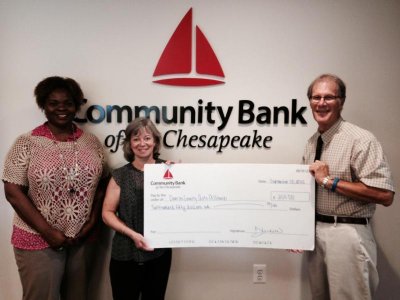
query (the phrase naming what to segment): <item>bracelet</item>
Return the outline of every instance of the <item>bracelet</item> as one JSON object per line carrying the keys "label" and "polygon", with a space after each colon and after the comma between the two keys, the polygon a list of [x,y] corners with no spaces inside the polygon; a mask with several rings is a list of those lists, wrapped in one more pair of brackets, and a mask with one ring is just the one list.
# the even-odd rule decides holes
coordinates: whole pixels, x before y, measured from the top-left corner
{"label": "bracelet", "polygon": [[332,185],[331,190],[332,192],[336,192],[335,191],[337,187],[337,185],[340,180],[338,177],[335,177]]}
{"label": "bracelet", "polygon": [[327,176],[323,179],[321,186],[323,188],[325,188],[325,186],[328,182],[330,178],[331,177]]}

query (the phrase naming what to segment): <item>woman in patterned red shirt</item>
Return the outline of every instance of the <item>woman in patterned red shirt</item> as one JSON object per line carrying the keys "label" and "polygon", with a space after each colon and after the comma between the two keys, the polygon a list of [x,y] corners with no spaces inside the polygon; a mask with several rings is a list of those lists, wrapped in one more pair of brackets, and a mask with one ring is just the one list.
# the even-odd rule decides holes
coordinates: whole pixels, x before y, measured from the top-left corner
{"label": "woman in patterned red shirt", "polygon": [[78,83],[72,79],[54,76],[44,79],[35,88],[36,103],[45,114],[48,121],[25,134],[19,136],[9,151],[5,163],[3,178],[6,197],[15,211],[13,226],[12,242],[23,289],[23,299],[68,299],[86,299],[90,250],[94,247],[87,239],[98,219],[104,190],[100,181],[104,174],[105,163],[102,145],[94,135],[84,132],[72,122],[84,99],[82,91]]}

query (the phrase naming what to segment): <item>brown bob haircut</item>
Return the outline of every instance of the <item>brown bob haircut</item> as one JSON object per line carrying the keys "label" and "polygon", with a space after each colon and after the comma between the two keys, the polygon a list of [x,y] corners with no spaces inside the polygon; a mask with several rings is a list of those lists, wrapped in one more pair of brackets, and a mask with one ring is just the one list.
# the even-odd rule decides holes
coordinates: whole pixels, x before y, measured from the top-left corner
{"label": "brown bob haircut", "polygon": [[125,137],[122,143],[123,148],[124,158],[129,162],[131,162],[135,159],[134,154],[131,148],[130,141],[132,137],[138,134],[141,129],[144,129],[152,134],[155,141],[155,146],[153,152],[153,158],[156,159],[159,157],[159,153],[161,145],[161,135],[160,133],[154,124],[150,119],[142,117],[138,117],[133,120],[125,129]]}

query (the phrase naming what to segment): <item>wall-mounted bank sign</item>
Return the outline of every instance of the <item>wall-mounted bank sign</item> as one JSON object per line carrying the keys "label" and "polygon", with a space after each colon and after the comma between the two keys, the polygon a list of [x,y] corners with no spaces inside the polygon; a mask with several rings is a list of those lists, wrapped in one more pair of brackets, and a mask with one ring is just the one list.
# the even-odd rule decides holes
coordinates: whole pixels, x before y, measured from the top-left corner
{"label": "wall-mounted bank sign", "polygon": [[[237,124],[254,124],[262,126],[269,125],[288,124],[292,125],[299,124],[308,124],[303,115],[307,108],[304,106],[298,107],[297,99],[292,99],[290,106],[256,106],[252,100],[239,100],[236,106],[223,107],[214,105],[212,101],[204,103],[201,99],[197,101],[197,106],[128,106],[108,105],[104,106],[92,105],[87,108],[84,116],[76,119],[77,122],[104,123],[115,123],[129,122],[134,118],[142,116],[151,118],[157,124],[205,124],[216,126],[221,133],[230,121],[234,119]],[[260,135],[255,128],[250,134],[242,135],[234,135],[224,134],[210,135],[206,134],[194,135],[187,133],[182,129],[172,129],[164,132],[163,141],[163,146],[167,148],[185,148],[214,149],[218,153],[222,153],[224,149],[228,147],[237,149],[270,148],[274,137]],[[124,136],[123,130],[116,135],[107,136],[104,143],[114,154],[118,149],[118,144]]]}
{"label": "wall-mounted bank sign", "polygon": [[[222,134],[228,124],[234,122],[239,125],[245,124],[262,126],[283,124],[287,125],[308,124],[303,115],[308,107],[298,105],[297,99],[292,99],[287,106],[256,106],[252,100],[246,99],[238,99],[236,105],[225,107],[203,99],[198,99],[196,104],[184,106],[154,106],[142,105],[136,106],[122,105],[90,105],[75,121],[84,123],[88,122],[96,124],[105,123],[129,123],[134,118],[141,116],[150,118],[157,124],[174,125],[195,124],[200,125],[205,124],[217,127],[218,134],[191,134],[182,129],[171,129],[164,131],[162,144],[166,148],[185,148],[212,149],[221,154],[226,148],[237,149],[271,148],[273,137],[269,135],[262,135],[256,128],[243,135]],[[218,59],[207,39],[198,26],[193,31],[192,20],[192,9],[190,9],[182,19],[166,46],[160,57],[153,74],[153,83],[158,84],[169,85],[177,88],[188,87],[199,87],[225,84],[225,75]],[[103,143],[114,153],[118,150],[121,141],[124,137],[124,131],[122,130],[115,134],[108,135]],[[191,35],[195,34],[194,40]]]}
{"label": "wall-mounted bank sign", "polygon": [[[218,59],[213,50],[206,37],[197,25],[195,28],[195,39],[192,39],[193,30],[192,19],[192,9],[190,9],[181,21],[167,44],[160,58],[153,74],[157,79],[152,82],[156,83],[177,86],[203,86],[223,84],[224,73]],[[194,68],[191,64],[194,58]]]}

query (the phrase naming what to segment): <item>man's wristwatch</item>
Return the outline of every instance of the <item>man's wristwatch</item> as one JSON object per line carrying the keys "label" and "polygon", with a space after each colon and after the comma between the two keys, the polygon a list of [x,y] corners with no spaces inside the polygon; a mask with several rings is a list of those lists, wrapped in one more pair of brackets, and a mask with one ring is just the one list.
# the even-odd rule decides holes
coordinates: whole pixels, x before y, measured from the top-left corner
{"label": "man's wristwatch", "polygon": [[325,186],[328,182],[330,178],[329,176],[326,176],[323,180],[321,184],[321,187],[324,188],[325,188]]}

